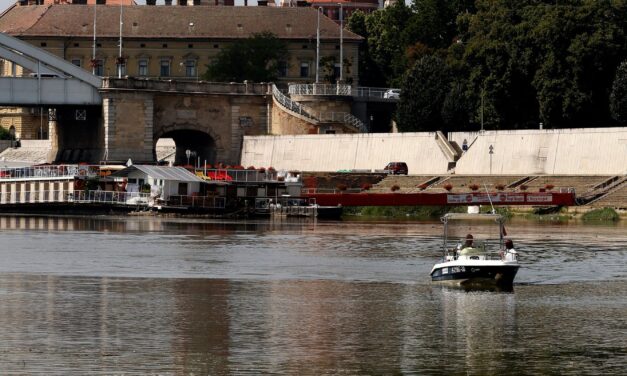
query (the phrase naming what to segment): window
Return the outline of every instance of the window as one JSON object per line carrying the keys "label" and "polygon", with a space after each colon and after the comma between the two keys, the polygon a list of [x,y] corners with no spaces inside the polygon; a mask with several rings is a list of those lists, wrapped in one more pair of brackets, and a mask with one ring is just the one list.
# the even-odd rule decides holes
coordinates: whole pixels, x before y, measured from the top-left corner
{"label": "window", "polygon": [[122,76],[126,76],[127,74],[127,67],[126,60],[125,60],[120,64],[118,66],[119,71],[120,69],[120,75]]}
{"label": "window", "polygon": [[335,79],[339,79],[340,77],[340,64],[338,63],[337,62],[334,66],[334,77]]}
{"label": "window", "polygon": [[104,65],[103,60],[99,59],[98,59],[94,61],[94,74],[98,76],[103,76],[104,74]]}
{"label": "window", "polygon": [[300,70],[300,77],[309,77],[309,63],[301,63]]}
{"label": "window", "polygon": [[96,0],[96,4],[99,5],[104,5],[106,4],[106,0]]}
{"label": "window", "polygon": [[74,42],[73,47],[79,47],[79,43],[75,43]]}
{"label": "window", "polygon": [[188,44],[188,48],[191,49],[195,48],[194,47],[194,45],[192,44]]}
{"label": "window", "polygon": [[279,61],[277,65],[278,74],[277,72],[278,77],[287,77],[287,67],[288,69],[287,62],[285,61]]}
{"label": "window", "polygon": [[218,49],[219,47],[219,45],[218,44],[214,44],[213,47],[214,49]]}
{"label": "window", "polygon": [[196,60],[189,59],[185,61],[185,76],[188,77],[196,77]]}
{"label": "window", "polygon": [[81,59],[71,59],[71,63],[79,67],[83,66],[82,65]]}
{"label": "window", "polygon": [[160,62],[160,76],[165,77],[169,77],[170,75],[170,68],[171,64],[169,59],[162,59]]}
{"label": "window", "polygon": [[168,44],[162,44],[162,48],[168,48]]}
{"label": "window", "polygon": [[138,62],[138,75],[141,76],[147,76],[148,74],[148,60],[146,59],[140,59]]}
{"label": "window", "polygon": [[140,44],[140,48],[145,48],[146,46],[146,44],[142,43]]}
{"label": "window", "polygon": [[42,47],[47,47],[47,43],[45,42],[41,42],[40,45]]}

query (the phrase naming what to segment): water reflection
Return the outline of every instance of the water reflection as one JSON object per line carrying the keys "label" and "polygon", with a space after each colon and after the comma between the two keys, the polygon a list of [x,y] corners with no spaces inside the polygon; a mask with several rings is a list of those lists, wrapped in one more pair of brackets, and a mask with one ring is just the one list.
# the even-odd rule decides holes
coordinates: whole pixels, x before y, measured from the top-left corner
{"label": "water reflection", "polygon": [[22,275],[2,275],[0,279],[0,336],[0,368],[9,373],[33,373],[82,374],[86,371],[108,374],[121,372],[165,374],[253,374],[268,373],[305,374],[418,374],[475,375],[520,373],[537,374],[606,374],[621,371],[627,340],[619,334],[624,322],[626,284],[519,286],[515,294],[460,291],[424,285],[330,281],[294,281],[240,282],[223,280],[86,278]]}
{"label": "water reflection", "polygon": [[346,374],[444,374],[449,375],[522,374],[620,374],[625,364],[625,313],[627,309],[627,275],[623,269],[627,248],[627,233],[616,227],[574,227],[545,233],[546,226],[508,225],[508,232],[516,234],[523,264],[513,293],[456,290],[432,285],[428,274],[441,246],[439,225],[431,223],[253,222],[221,222],[204,219],[101,217],[86,218],[22,217],[0,217],[0,367],[3,373],[102,374]]}

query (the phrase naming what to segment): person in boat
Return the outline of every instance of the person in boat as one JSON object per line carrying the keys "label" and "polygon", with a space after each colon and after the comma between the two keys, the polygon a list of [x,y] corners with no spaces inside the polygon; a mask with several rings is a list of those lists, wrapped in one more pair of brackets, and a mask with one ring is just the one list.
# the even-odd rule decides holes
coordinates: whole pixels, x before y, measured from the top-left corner
{"label": "person in boat", "polygon": [[458,254],[459,255],[465,256],[470,255],[475,255],[479,253],[480,253],[480,249],[475,247],[474,244],[474,238],[472,234],[467,234],[465,240],[465,241]]}
{"label": "person in boat", "polygon": [[469,248],[473,248],[474,238],[472,234],[467,234],[465,240],[464,247],[463,245],[462,249]]}
{"label": "person in boat", "polygon": [[504,246],[504,250],[501,250],[500,255],[502,260],[507,261],[516,261],[517,259],[517,252],[515,251],[513,242],[511,239],[507,239]]}

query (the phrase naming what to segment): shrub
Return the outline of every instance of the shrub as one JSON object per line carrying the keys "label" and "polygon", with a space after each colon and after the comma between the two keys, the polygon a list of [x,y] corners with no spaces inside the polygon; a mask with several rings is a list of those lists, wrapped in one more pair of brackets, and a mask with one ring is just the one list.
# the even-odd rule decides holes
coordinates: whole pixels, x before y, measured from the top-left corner
{"label": "shrub", "polygon": [[620,218],[618,213],[614,209],[610,208],[603,208],[599,209],[592,210],[583,214],[582,219],[584,221],[618,221]]}
{"label": "shrub", "polygon": [[268,170],[268,172],[275,172],[276,170],[272,167],[270,167],[266,170]]}
{"label": "shrub", "polygon": [[244,170],[244,167],[240,165],[236,165],[232,167],[234,168],[232,169],[239,170]]}
{"label": "shrub", "polygon": [[253,166],[249,166],[248,165],[247,170],[255,170],[255,167]]}
{"label": "shrub", "polygon": [[521,191],[524,191],[528,189],[528,186],[523,184],[524,185],[520,185],[519,188]]}
{"label": "shrub", "polygon": [[476,184],[470,184],[469,187],[472,191],[477,191],[479,188],[480,187]]}
{"label": "shrub", "polygon": [[261,173],[265,173],[266,171],[267,170],[263,167],[261,167],[257,170]]}
{"label": "shrub", "polygon": [[390,189],[392,192],[396,192],[396,191],[400,190],[400,186],[396,185],[394,185],[390,187]]}
{"label": "shrub", "polygon": [[347,186],[346,184],[338,184],[336,187],[337,190],[340,191],[346,191],[348,187]]}
{"label": "shrub", "polygon": [[500,191],[504,190],[505,188],[506,187],[502,184],[498,184],[494,186],[496,187],[495,188]]}
{"label": "shrub", "polygon": [[553,189],[554,187],[554,185],[550,184],[546,184],[545,187],[545,189],[549,191]]}
{"label": "shrub", "polygon": [[369,183],[365,183],[361,185],[361,189],[365,191],[367,191],[371,189],[372,185]]}
{"label": "shrub", "polygon": [[450,192],[452,189],[453,188],[452,184],[447,184],[443,186],[444,189]]}

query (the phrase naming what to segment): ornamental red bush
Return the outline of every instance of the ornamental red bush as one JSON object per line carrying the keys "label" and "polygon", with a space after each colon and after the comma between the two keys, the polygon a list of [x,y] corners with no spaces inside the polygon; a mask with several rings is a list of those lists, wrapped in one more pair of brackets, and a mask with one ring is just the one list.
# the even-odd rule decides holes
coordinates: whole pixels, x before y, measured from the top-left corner
{"label": "ornamental red bush", "polygon": [[470,184],[469,187],[472,191],[477,191],[479,188],[480,187],[476,184]]}
{"label": "ornamental red bush", "polygon": [[361,185],[361,189],[365,191],[367,191],[371,189],[372,185],[369,183],[365,183]]}
{"label": "ornamental red bush", "polygon": [[393,192],[400,190],[400,186],[396,185],[394,185],[390,187],[390,190]]}
{"label": "ornamental red bush", "polygon": [[447,184],[443,186],[444,189],[450,192],[452,189],[453,188],[452,184]]}

